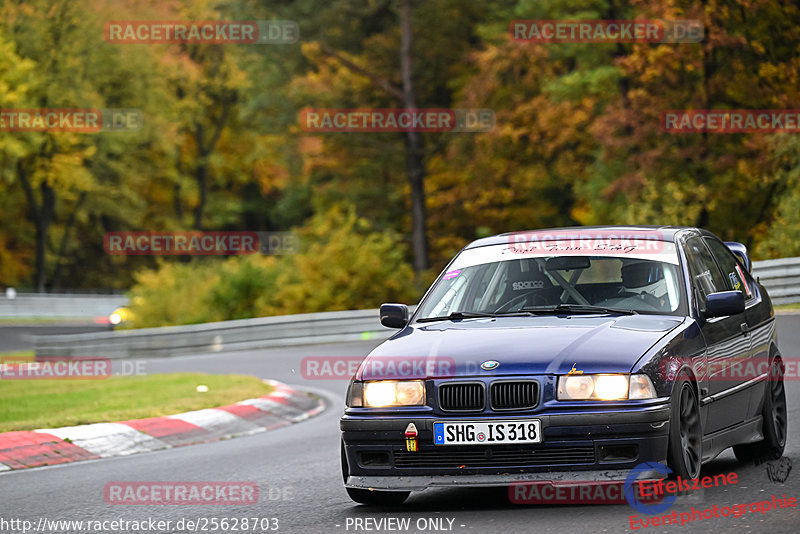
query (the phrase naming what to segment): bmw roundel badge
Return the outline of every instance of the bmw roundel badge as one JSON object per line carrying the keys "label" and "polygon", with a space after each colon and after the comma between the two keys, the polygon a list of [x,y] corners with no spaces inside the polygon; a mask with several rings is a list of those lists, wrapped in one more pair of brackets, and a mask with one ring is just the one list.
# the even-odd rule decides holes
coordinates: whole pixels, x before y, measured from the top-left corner
{"label": "bmw roundel badge", "polygon": [[496,369],[499,365],[499,362],[494,360],[490,360],[483,362],[480,366],[482,369],[487,370],[492,370]]}

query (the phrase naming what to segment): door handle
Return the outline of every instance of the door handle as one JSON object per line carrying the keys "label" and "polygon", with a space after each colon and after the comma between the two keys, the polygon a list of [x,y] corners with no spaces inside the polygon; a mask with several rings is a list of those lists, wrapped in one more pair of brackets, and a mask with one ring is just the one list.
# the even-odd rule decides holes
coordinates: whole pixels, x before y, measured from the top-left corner
{"label": "door handle", "polygon": [[746,322],[742,322],[740,325],[740,328],[743,334],[747,334],[748,333],[750,329],[748,324]]}

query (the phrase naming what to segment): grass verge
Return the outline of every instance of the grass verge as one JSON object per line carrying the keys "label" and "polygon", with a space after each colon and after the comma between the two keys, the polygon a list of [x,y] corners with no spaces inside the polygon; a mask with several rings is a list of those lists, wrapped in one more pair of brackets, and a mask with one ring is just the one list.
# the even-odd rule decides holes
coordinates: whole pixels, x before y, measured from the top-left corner
{"label": "grass verge", "polygon": [[9,363],[16,362],[33,361],[35,357],[35,352],[32,350],[23,350],[21,351],[16,351],[12,352],[0,353],[0,363]]}
{"label": "grass verge", "polygon": [[[138,376],[115,376],[102,380],[0,380],[0,432],[48,428],[171,415],[187,411],[221,406],[269,394],[274,389],[256,377],[241,375],[214,375],[198,373],[176,373]],[[197,391],[197,385],[206,385],[209,391],[202,393]]]}

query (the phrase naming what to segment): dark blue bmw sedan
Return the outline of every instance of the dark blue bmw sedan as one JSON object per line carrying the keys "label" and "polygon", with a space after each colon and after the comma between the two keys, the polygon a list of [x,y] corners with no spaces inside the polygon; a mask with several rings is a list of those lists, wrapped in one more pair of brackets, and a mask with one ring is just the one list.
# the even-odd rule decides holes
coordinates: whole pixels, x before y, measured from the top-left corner
{"label": "dark blue bmw sedan", "polygon": [[[580,227],[513,233],[477,240],[463,249],[439,276],[413,313],[403,304],[383,304],[380,314],[382,324],[399,330],[367,356],[349,386],[345,413],[340,422],[342,468],[345,487],[353,501],[370,504],[400,504],[412,490],[451,486],[501,486],[538,481],[621,481],[642,462],[662,462],[683,479],[698,478],[702,464],[731,446],[740,461],[780,455],[785,447],[787,414],[773,308],[765,289],[753,278],[747,250],[739,243],[724,243],[707,230],[679,227]],[[663,478],[656,470],[644,478]]]}

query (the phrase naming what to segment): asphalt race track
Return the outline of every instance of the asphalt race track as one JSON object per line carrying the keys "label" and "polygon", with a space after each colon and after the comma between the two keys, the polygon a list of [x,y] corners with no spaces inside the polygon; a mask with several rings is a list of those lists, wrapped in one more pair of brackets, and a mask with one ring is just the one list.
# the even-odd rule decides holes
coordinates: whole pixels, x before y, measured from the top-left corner
{"label": "asphalt race track", "polygon": [[[356,505],[349,499],[341,484],[338,424],[346,381],[308,381],[300,377],[300,361],[306,356],[363,356],[376,342],[344,343],[148,360],[144,363],[147,373],[190,371],[217,373],[245,373],[279,380],[322,395],[329,405],[325,412],[312,419],[283,429],[231,440],[137,455],[0,474],[0,519],[30,519],[35,527],[42,517],[51,520],[148,520],[195,520],[199,518],[278,518],[278,532],[307,533],[368,532],[417,532],[418,525],[429,531],[515,533],[630,532],[629,516],[638,513],[627,505],[518,506],[509,502],[507,489],[438,489],[416,493],[399,509],[380,509]],[[739,484],[702,490],[680,499],[672,508],[678,511],[768,500],[774,496],[800,497],[800,383],[786,382],[789,411],[789,436],[785,454],[795,463],[784,484],[769,480],[765,465],[739,464],[729,450],[705,467],[702,475],[737,472]],[[102,491],[108,481],[245,481],[258,483],[260,498],[257,505],[227,506],[127,506],[106,504]],[[800,527],[800,508],[749,512],[740,518],[710,518],[691,523],[642,529],[647,532],[744,532],[796,533]],[[800,314],[778,317],[780,347],[786,359],[800,356]],[[375,521],[387,518],[410,518],[410,529],[376,528]],[[162,532],[187,531],[174,528]]]}

